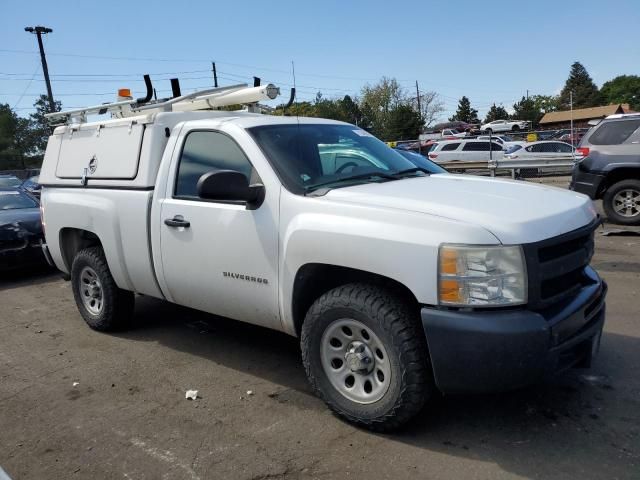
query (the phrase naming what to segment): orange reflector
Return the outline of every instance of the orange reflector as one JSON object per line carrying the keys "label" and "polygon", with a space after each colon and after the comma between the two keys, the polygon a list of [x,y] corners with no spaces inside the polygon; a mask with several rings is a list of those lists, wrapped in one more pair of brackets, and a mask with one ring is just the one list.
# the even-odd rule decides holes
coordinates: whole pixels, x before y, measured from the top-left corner
{"label": "orange reflector", "polygon": [[460,284],[457,280],[441,280],[440,285],[440,301],[444,302],[453,303],[462,303]]}
{"label": "orange reflector", "polygon": [[118,96],[121,97],[131,97],[131,90],[127,88],[122,88],[118,90]]}
{"label": "orange reflector", "polygon": [[458,254],[456,250],[451,249],[443,248],[440,254],[440,274],[446,274],[455,275],[458,273],[457,266]]}

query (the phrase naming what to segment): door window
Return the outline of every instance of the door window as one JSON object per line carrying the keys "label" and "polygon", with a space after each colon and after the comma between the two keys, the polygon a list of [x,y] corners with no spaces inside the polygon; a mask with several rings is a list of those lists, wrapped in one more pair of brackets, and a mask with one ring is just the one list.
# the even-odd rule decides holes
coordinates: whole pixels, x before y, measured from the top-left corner
{"label": "door window", "polygon": [[243,173],[252,184],[259,181],[253,167],[244,153],[232,138],[222,133],[210,131],[195,131],[188,134],[185,140],[179,163],[174,195],[178,197],[195,199],[199,198],[197,192],[197,182],[202,175],[214,170],[233,170]]}
{"label": "door window", "polygon": [[487,142],[468,142],[463,146],[463,151],[487,151],[487,152],[491,150],[496,151],[502,151],[502,147],[499,144]]}

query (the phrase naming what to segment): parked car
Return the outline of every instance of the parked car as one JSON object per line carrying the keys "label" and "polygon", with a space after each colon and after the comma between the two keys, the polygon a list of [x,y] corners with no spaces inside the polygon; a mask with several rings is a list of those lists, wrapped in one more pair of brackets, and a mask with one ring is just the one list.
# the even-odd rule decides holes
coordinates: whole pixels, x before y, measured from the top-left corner
{"label": "parked car", "polygon": [[24,268],[36,265],[45,265],[45,259],[41,247],[43,239],[43,232],[41,223],[39,205],[36,199],[18,188],[0,187],[0,270],[4,271],[14,269]]}
{"label": "parked car", "polygon": [[578,145],[578,144],[583,137],[585,133],[586,132],[574,132],[573,134],[569,133],[566,133],[557,138],[559,139],[558,140],[574,145]]}
{"label": "parked car", "polygon": [[510,132],[508,131],[517,132],[523,130],[528,130],[529,126],[529,122],[525,121],[513,120],[496,120],[491,122],[481,125],[480,129],[482,133],[486,134],[492,132]]}
{"label": "parked car", "polygon": [[489,141],[490,139],[499,143],[505,150],[513,145],[524,145],[528,142],[518,140],[506,135],[481,135],[476,137],[477,140],[484,140]]}
{"label": "parked car", "polygon": [[411,151],[403,150],[397,150],[403,157],[411,162],[415,167],[424,169],[430,173],[449,173],[445,169],[433,162],[423,155]]}
{"label": "parked car", "polygon": [[453,128],[451,129],[444,129],[439,131],[424,133],[420,135],[420,140],[425,141],[431,140],[450,139],[466,137],[469,134],[465,131]]}
{"label": "parked car", "polygon": [[529,143],[520,148],[512,149],[505,153],[504,157],[509,159],[534,160],[542,160],[546,158],[558,158],[565,157],[569,159],[575,158],[575,148],[571,145],[567,143],[558,141],[538,141]]}
{"label": "parked car", "polygon": [[[137,293],[299,336],[304,367],[313,390],[338,415],[361,426],[377,430],[391,430],[410,421],[433,395],[506,390],[535,382],[548,373],[589,365],[598,348],[605,319],[606,285],[589,265],[598,218],[588,197],[564,190],[481,177],[423,173],[403,156],[357,126],[326,119],[201,110],[204,105],[225,106],[226,92],[207,90],[193,98],[150,104],[134,99],[125,110],[121,103],[49,115],[56,123],[72,117],[74,121],[57,127],[49,140],[41,172],[43,217],[46,224],[45,253],[68,280],[80,315],[91,328],[103,331],[126,327],[133,314]],[[236,105],[241,97],[254,103],[267,97],[259,87],[237,88],[227,101]],[[86,122],[81,120],[100,110],[122,113],[125,117]]]}
{"label": "parked car", "polygon": [[499,159],[503,157],[504,151],[502,146],[497,142],[490,142],[486,140],[471,139],[467,140],[450,140],[438,142],[435,147],[428,152],[429,159],[437,163],[458,162],[485,162],[491,159]]}
{"label": "parked car", "polygon": [[555,138],[558,133],[558,130],[541,130],[535,132],[537,137],[538,142],[539,141],[544,140],[550,140],[554,138]]}
{"label": "parked car", "polygon": [[589,195],[593,200],[602,199],[604,209],[609,220],[615,223],[627,225],[640,225],[640,114],[620,114],[607,117],[586,133],[576,151],[585,158],[576,165],[573,171],[571,186],[573,190]]}
{"label": "parked car", "polygon": [[20,188],[26,191],[34,197],[39,198],[41,190],[41,186],[38,182],[39,178],[38,176],[32,176],[24,181],[21,185]]}
{"label": "parked car", "polygon": [[19,178],[14,175],[4,174],[0,174],[0,188],[5,187],[19,187],[22,183],[22,182]]}

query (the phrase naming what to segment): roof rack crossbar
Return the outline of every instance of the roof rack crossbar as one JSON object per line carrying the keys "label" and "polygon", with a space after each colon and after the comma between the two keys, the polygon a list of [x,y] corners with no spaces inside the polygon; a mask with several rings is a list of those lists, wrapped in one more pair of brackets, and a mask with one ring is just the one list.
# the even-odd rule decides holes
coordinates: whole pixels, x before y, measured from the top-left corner
{"label": "roof rack crossbar", "polygon": [[102,104],[73,110],[49,113],[44,116],[53,124],[57,121],[70,122],[74,120],[81,123],[86,122],[87,115],[94,114],[103,114],[109,112],[118,115],[127,116],[149,110],[154,110],[162,112],[202,110],[237,104],[256,104],[261,100],[274,99],[279,93],[279,89],[271,84],[249,88],[246,84],[238,84],[229,86],[219,87],[202,90],[160,101],[142,104],[135,100],[128,100]]}

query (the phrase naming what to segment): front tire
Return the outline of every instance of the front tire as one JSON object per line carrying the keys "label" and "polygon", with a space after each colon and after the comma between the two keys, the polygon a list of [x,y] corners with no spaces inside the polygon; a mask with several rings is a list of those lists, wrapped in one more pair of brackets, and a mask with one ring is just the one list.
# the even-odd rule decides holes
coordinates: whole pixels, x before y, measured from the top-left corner
{"label": "front tire", "polygon": [[514,132],[516,132],[520,131],[520,127],[518,125],[514,125],[511,130]]}
{"label": "front tire", "polygon": [[388,431],[399,427],[419,412],[434,391],[432,373],[428,358],[426,339],[417,314],[401,297],[386,289],[370,285],[353,283],[336,288],[320,296],[308,311],[302,329],[301,339],[302,357],[309,381],[315,392],[338,415],[355,424],[377,431]]}
{"label": "front tire", "polygon": [[603,198],[603,207],[609,220],[616,224],[635,226],[640,225],[640,180],[630,179],[618,182],[608,188]]}
{"label": "front tire", "polygon": [[109,331],[121,329],[130,323],[134,307],[134,293],[118,288],[111,274],[103,251],[101,247],[91,247],[79,251],[74,258],[71,271],[71,279],[74,298],[79,311],[85,321],[92,329],[100,331]]}

